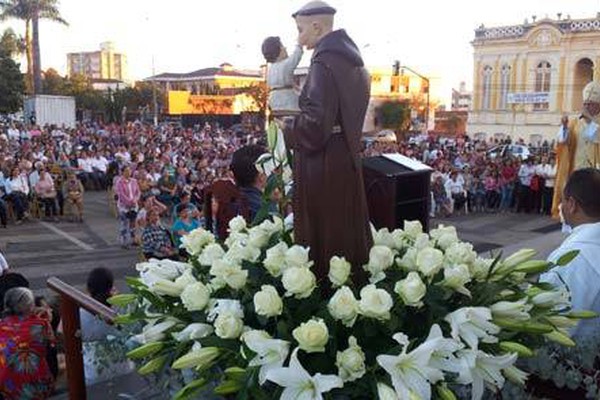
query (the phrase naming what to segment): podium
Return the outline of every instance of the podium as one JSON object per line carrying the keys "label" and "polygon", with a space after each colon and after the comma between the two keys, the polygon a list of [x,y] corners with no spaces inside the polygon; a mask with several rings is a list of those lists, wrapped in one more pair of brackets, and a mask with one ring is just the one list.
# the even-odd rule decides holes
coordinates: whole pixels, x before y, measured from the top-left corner
{"label": "podium", "polygon": [[429,231],[430,189],[430,180],[432,169],[426,165],[399,154],[385,154],[380,156],[363,158],[363,176],[369,212],[370,219],[377,230],[386,227],[391,231],[398,228],[403,228],[403,220],[419,220],[422,224],[425,231]]}

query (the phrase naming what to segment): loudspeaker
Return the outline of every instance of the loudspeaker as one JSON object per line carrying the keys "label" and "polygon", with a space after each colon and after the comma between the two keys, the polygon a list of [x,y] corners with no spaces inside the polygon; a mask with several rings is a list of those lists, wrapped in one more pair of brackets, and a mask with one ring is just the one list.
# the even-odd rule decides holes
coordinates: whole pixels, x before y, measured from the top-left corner
{"label": "loudspeaker", "polygon": [[432,170],[426,167],[418,170],[413,169],[410,165],[391,160],[383,156],[363,158],[363,175],[370,220],[378,230],[386,226],[391,231],[398,228],[403,228],[403,220],[419,220],[422,224],[425,231],[429,231],[430,191],[430,178]]}

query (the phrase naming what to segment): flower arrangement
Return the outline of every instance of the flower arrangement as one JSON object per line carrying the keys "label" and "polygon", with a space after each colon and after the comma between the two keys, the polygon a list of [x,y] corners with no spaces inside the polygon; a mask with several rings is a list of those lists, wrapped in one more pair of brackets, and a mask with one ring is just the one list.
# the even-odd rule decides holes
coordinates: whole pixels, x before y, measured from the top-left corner
{"label": "flower arrangement", "polygon": [[[532,260],[536,252],[524,249],[504,259],[479,258],[470,244],[459,241],[455,228],[441,226],[426,234],[419,222],[406,222],[404,229],[374,231],[374,243],[366,266],[351,266],[341,255],[331,258],[329,276],[318,277],[312,272],[308,249],[293,243],[293,234],[277,216],[249,229],[241,216],[229,222],[230,234],[224,244],[217,243],[213,235],[200,228],[183,237],[182,245],[190,256],[187,263],[153,259],[135,266],[141,276],[127,279],[132,293],[114,297],[112,303],[132,305],[132,311],[117,318],[120,323],[143,322],[145,327],[133,338],[141,345],[128,353],[129,358],[139,361],[141,374],[180,370],[192,371],[194,379],[173,397],[177,399],[191,398],[210,382],[215,394],[247,399],[312,399],[335,398],[362,399],[454,399],[453,386],[470,387],[471,399],[481,399],[486,388],[499,391],[507,380],[523,384],[528,375],[514,366],[518,358],[530,356],[548,340],[573,346],[566,329],[581,318],[595,317],[594,313],[570,311],[569,293],[546,284],[534,283],[534,276],[555,266],[549,262]],[[352,269],[360,267],[368,271],[369,282],[359,283],[352,280]],[[566,265],[577,253],[566,254],[556,265]]]}

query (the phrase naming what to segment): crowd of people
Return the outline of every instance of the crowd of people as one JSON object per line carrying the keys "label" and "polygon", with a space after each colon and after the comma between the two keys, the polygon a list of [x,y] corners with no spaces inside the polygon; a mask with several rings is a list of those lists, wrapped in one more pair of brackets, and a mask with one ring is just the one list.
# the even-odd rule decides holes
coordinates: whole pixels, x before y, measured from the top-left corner
{"label": "crowd of people", "polygon": [[448,217],[454,214],[482,212],[520,212],[550,215],[556,172],[556,160],[551,150],[552,146],[547,143],[536,148],[533,154],[524,159],[509,152],[503,154],[493,153],[488,150],[495,146],[510,144],[510,140],[504,141],[472,140],[467,136],[454,140],[430,136],[419,142],[373,142],[364,151],[364,156],[373,156],[385,153],[399,153],[428,165],[433,169],[431,177],[431,216]]}

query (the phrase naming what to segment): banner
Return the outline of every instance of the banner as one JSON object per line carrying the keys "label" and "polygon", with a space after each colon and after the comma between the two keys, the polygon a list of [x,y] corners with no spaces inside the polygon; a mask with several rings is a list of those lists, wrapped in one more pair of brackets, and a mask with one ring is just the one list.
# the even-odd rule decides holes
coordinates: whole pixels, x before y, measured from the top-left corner
{"label": "banner", "polygon": [[515,93],[507,93],[507,104],[528,104],[545,103],[549,103],[549,92],[520,92]]}

